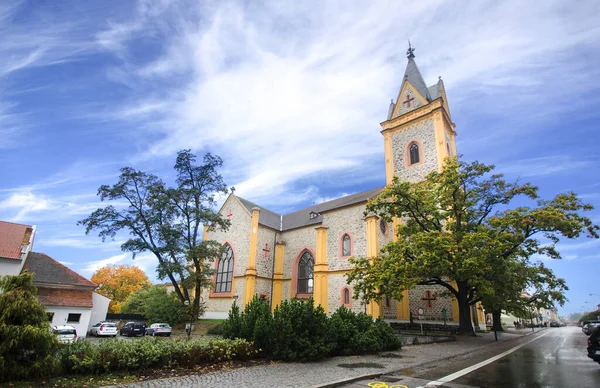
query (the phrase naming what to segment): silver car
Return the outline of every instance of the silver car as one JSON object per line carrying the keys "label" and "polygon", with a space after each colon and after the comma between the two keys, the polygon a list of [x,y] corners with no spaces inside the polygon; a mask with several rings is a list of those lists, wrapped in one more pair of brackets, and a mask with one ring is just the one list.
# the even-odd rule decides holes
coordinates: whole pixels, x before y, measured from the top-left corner
{"label": "silver car", "polygon": [[118,330],[116,323],[112,322],[99,322],[93,326],[90,330],[90,335],[98,337],[99,336],[109,336],[116,337]]}
{"label": "silver car", "polygon": [[598,322],[590,322],[583,325],[582,330],[584,334],[589,335],[593,332],[595,328],[600,327],[600,321],[596,321]]}
{"label": "silver car", "polygon": [[171,326],[167,323],[155,323],[150,326],[151,327],[146,328],[146,335],[159,336],[170,336],[172,332],[172,330]]}
{"label": "silver car", "polygon": [[58,341],[64,343],[68,344],[73,343],[77,340],[77,333],[75,327],[68,325],[61,326],[52,326],[52,332],[56,337]]}

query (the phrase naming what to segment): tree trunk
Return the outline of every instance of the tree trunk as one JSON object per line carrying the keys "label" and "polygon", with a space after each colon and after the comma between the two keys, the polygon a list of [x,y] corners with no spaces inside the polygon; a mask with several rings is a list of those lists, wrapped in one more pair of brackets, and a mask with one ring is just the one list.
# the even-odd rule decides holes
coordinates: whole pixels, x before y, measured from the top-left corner
{"label": "tree trunk", "polygon": [[458,290],[458,299],[457,297],[459,312],[459,334],[468,335],[475,335],[472,324],[471,319],[470,305],[468,302],[468,294],[467,285],[468,285],[466,281],[457,282]]}
{"label": "tree trunk", "polygon": [[504,331],[504,330],[501,323],[501,310],[494,310],[492,311],[493,323],[492,330],[497,331]]}

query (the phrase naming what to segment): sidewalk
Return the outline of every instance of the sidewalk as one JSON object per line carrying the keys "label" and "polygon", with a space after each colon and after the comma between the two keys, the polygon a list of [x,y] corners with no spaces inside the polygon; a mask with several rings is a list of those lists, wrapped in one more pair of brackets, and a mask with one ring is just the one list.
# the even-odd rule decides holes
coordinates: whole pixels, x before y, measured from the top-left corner
{"label": "sidewalk", "polygon": [[[205,374],[147,381],[131,384],[118,385],[118,387],[129,388],[203,387],[213,386],[224,387],[264,387],[268,386],[287,387],[319,387],[328,386],[335,382],[350,380],[371,374],[384,374],[407,368],[414,368],[423,364],[446,359],[474,351],[482,347],[495,344],[494,333],[490,332],[473,337],[459,337],[456,342],[450,342],[434,344],[407,346],[398,351],[381,353],[377,355],[351,356],[330,358],[319,362],[305,363],[276,363]],[[531,334],[531,329],[511,329],[506,332],[498,333],[499,342]]]}

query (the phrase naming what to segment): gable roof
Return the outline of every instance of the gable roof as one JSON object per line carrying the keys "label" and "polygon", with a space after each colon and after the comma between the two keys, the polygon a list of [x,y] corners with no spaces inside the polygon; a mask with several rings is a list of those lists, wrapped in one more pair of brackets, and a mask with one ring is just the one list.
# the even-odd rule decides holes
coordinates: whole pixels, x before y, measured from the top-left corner
{"label": "gable roof", "polygon": [[264,208],[238,196],[237,199],[251,212],[251,207],[257,207],[261,209],[258,223],[279,231],[283,231],[322,223],[322,213],[344,207],[364,202],[375,197],[382,191],[384,187],[377,188],[339,198],[318,204],[293,212],[281,215]]}
{"label": "gable roof", "polygon": [[32,231],[32,226],[1,221],[0,222],[0,257],[4,258],[20,260],[22,253],[22,246],[29,244]]}
{"label": "gable roof", "polygon": [[68,268],[47,255],[42,253],[30,252],[27,257],[23,270],[35,273],[34,282],[37,287],[57,285],[61,285],[80,286],[88,288],[95,289],[97,285]]}

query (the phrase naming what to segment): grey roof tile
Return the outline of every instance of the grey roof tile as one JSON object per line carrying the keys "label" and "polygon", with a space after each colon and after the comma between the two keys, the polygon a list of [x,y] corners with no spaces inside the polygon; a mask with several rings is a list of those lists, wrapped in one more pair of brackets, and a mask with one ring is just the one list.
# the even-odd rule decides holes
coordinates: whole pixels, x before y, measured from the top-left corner
{"label": "grey roof tile", "polygon": [[50,257],[42,253],[30,252],[27,257],[23,269],[33,273],[35,273],[34,282],[38,287],[44,284],[52,284],[69,285],[87,287],[93,289],[97,287],[97,285],[57,261]]}
{"label": "grey roof tile", "polygon": [[[259,220],[259,224],[278,230],[284,231],[312,225],[316,225],[322,223],[322,217],[321,213],[367,201],[367,200],[375,197],[384,189],[381,187],[343,197],[311,206],[294,212],[288,213],[283,215],[283,225],[280,229],[280,215],[255,204],[242,198],[237,197],[240,201],[250,212],[253,207],[257,207],[261,209]],[[313,218],[310,217],[313,212]]]}
{"label": "grey roof tile", "polygon": [[409,58],[405,73],[404,79],[412,84],[420,94],[428,101],[432,101],[428,88],[425,83],[421,74],[413,58]]}

